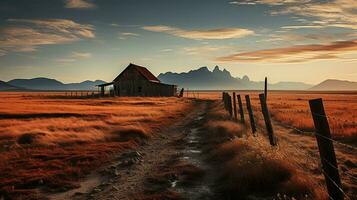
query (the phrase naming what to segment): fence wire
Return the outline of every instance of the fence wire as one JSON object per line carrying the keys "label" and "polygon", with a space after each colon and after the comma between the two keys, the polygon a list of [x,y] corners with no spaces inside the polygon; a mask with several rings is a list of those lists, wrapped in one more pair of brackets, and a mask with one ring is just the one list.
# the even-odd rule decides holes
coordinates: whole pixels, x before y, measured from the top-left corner
{"label": "fence wire", "polygon": [[[337,189],[342,193],[345,198],[346,196],[346,198],[351,200],[351,199],[338,184],[329,176],[327,172],[326,172],[322,169],[321,169],[325,176],[326,177],[330,180]],[[329,197],[332,199],[333,199],[330,195]]]}
{"label": "fence wire", "polygon": [[[313,134],[330,141],[334,143],[344,147],[347,148],[351,149],[355,151],[357,151],[357,147],[340,142],[331,138],[325,137],[327,136],[322,135],[315,131],[305,131],[289,125],[285,124],[282,123],[274,120],[275,123],[281,126],[289,128],[294,130],[300,133],[307,134]],[[320,116],[324,116],[322,115],[317,115]],[[326,115],[325,117],[327,117]]]}
{"label": "fence wire", "polygon": [[[325,136],[315,131],[305,131],[289,125],[285,124],[279,122],[274,120],[274,124],[275,123],[281,126],[292,129],[300,133],[305,134],[312,134],[314,135],[330,141],[334,144],[336,144],[355,151],[357,150],[357,147],[340,142],[331,138]],[[351,199],[337,183],[324,171],[323,166],[319,159],[318,159],[306,154],[306,157],[312,160],[317,160],[318,164],[320,164],[321,167],[322,165],[321,171],[325,176],[325,177],[331,181],[338,190],[342,193],[345,198],[350,200]],[[346,176],[354,180],[357,180],[357,177],[347,172],[343,172],[341,173],[339,169],[334,165],[324,158],[322,158],[324,161],[326,163],[331,167],[335,169],[341,174]],[[316,113],[311,113],[312,115],[332,120],[327,115],[323,115]],[[288,143],[286,143],[290,146],[295,146],[299,148],[303,148],[302,146],[298,145],[291,145]],[[330,195],[329,198],[333,200],[333,199]],[[297,165],[301,166],[298,162]]]}
{"label": "fence wire", "polygon": [[[303,134],[313,134],[318,136],[322,138],[330,141],[341,146],[351,149],[355,151],[357,150],[357,148],[351,145],[345,144],[331,138],[325,136],[315,131],[314,132],[306,131],[302,130],[292,126],[275,121],[274,122],[281,126],[287,127],[296,131]],[[337,183],[325,172],[323,168],[321,168],[322,173],[334,184],[336,188],[341,191],[345,198],[346,197],[347,199],[351,199]],[[337,167],[324,158],[322,158],[324,161],[326,163],[331,167],[338,171],[340,174],[347,176],[352,179],[357,180],[357,177],[347,172],[345,172],[340,173],[340,171]],[[316,114],[318,113],[313,113],[311,114],[320,117],[328,118],[328,116],[324,115]],[[329,198],[333,199],[332,197]]]}

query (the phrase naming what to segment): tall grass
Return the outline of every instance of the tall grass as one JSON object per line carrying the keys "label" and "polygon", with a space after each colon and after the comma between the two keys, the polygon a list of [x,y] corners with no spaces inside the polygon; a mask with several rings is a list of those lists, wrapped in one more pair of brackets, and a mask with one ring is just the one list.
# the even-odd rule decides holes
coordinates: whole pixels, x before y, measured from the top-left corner
{"label": "tall grass", "polygon": [[206,141],[208,145],[207,152],[209,156],[209,160],[217,169],[217,191],[224,199],[277,199],[281,198],[290,199],[327,199],[326,192],[320,184],[312,178],[299,165],[288,158],[283,150],[278,150],[273,148],[268,144],[267,139],[261,136],[255,137],[246,135],[247,130],[236,122],[231,121],[226,113],[222,113],[223,105],[216,105],[211,109],[211,113],[208,116],[208,121],[206,125]]}
{"label": "tall grass", "polygon": [[162,128],[174,122],[185,114],[192,106],[191,101],[177,98],[116,98],[94,99],[64,99],[29,93],[25,94],[19,93],[0,93],[0,196],[16,199],[26,198],[35,194],[38,188],[48,191],[62,191],[72,188],[78,187],[78,180],[83,177],[98,166],[111,159],[112,155],[129,148],[134,148],[143,141],[150,138]]}

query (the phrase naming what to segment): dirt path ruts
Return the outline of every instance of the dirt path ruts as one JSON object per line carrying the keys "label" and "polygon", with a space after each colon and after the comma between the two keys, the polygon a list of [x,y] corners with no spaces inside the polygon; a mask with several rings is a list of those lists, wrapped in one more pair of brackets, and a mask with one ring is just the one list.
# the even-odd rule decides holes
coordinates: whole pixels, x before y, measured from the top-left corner
{"label": "dirt path ruts", "polygon": [[[200,150],[187,149],[188,143],[195,143],[197,139],[196,137],[197,131],[197,123],[205,113],[207,102],[201,101],[196,103],[194,110],[187,114],[184,118],[157,134],[143,145],[128,154],[129,156],[134,155],[134,163],[129,163],[123,162],[118,159],[105,169],[107,172],[104,176],[100,177],[101,183],[99,186],[95,187],[89,192],[78,192],[71,195],[70,199],[99,199],[97,200],[112,199],[128,200],[135,199],[145,199],[145,192],[148,188],[147,183],[148,178],[152,176],[154,172],[157,172],[166,167],[170,169],[169,163],[175,158],[185,159],[198,167],[205,167],[195,155]],[[177,192],[181,198],[197,192],[197,188],[202,188],[205,192],[209,192],[208,186],[190,187],[192,191],[188,191],[176,185],[176,180],[173,180],[172,185],[170,190]]]}

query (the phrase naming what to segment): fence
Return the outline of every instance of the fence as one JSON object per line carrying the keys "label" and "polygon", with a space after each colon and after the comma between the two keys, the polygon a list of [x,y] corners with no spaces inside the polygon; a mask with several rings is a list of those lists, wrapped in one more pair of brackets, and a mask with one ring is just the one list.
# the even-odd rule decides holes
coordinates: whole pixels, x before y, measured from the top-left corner
{"label": "fence", "polygon": [[[69,91],[42,91],[37,93],[38,96],[49,97],[68,98],[98,98],[103,96],[99,93],[101,92],[90,90],[71,90]],[[114,95],[109,91],[105,93],[104,96],[109,97]]]}
{"label": "fence", "polygon": [[[340,142],[332,139],[330,131],[329,124],[327,119],[328,117],[325,113],[323,104],[323,100],[321,98],[309,100],[309,104],[312,118],[314,123],[315,129],[313,133],[316,138],[319,151],[319,155],[321,164],[321,170],[324,176],[329,198],[333,200],[351,199],[343,190],[335,152],[334,145],[340,145],[351,150],[356,151],[356,147],[346,144]],[[277,146],[278,144],[276,136],[274,135],[274,131],[270,117],[266,99],[267,92],[265,88],[264,94],[259,94],[259,98],[266,129],[268,135],[269,141],[272,146]],[[250,96],[246,94],[245,98],[251,129],[254,136],[256,136],[256,126],[252,106],[250,100]],[[228,92],[222,92],[222,100],[224,104],[224,108],[228,111],[232,118],[232,108],[235,114],[237,111],[237,105],[232,105],[231,96]],[[244,115],[240,95],[237,95],[240,112]],[[278,123],[281,125],[302,133],[307,133],[303,131],[294,127]],[[344,171],[341,174],[348,176],[354,180],[357,180],[355,176]],[[236,93],[234,91],[233,94],[234,104],[236,104],[235,97]],[[239,122],[245,124],[244,118]],[[236,116],[233,117],[236,121]]]}

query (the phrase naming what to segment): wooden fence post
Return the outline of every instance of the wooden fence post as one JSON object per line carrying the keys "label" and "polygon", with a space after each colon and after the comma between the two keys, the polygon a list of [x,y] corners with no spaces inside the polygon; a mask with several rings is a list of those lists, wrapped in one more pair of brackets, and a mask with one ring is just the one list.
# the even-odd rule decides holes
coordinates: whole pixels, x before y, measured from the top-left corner
{"label": "wooden fence post", "polygon": [[229,109],[229,105],[228,107],[229,103],[229,98],[228,100],[229,96],[229,95],[226,91],[226,107],[225,108],[228,113]]}
{"label": "wooden fence post", "polygon": [[224,109],[227,110],[227,99],[226,94],[227,93],[223,92],[223,97]]}
{"label": "wooden fence post", "polygon": [[237,120],[237,114],[236,99],[236,95],[234,91],[233,93],[233,107],[234,119]]}
{"label": "wooden fence post", "polygon": [[256,127],[254,118],[253,111],[252,109],[249,95],[245,95],[246,103],[247,108],[249,116],[251,128],[252,129],[253,135],[257,135],[255,134],[256,132]]}
{"label": "wooden fence post", "polygon": [[265,77],[265,83],[264,90],[265,100],[267,100],[267,77]]}
{"label": "wooden fence post", "polygon": [[243,106],[242,102],[241,97],[240,95],[237,95],[238,102],[240,114],[241,122],[244,123],[245,123],[244,115]]}
{"label": "wooden fence post", "polygon": [[339,174],[338,169],[333,143],[327,118],[325,112],[322,99],[320,98],[318,99],[314,99],[309,101],[310,108],[314,123],[316,134],[315,134],[319,149],[322,166],[329,195],[332,199],[336,200],[340,200],[344,199],[343,191],[341,191],[342,186]]}
{"label": "wooden fence post", "polygon": [[228,94],[227,93],[228,99],[228,111],[231,117],[232,117],[232,113],[233,115],[232,110],[232,99],[230,95]]}
{"label": "wooden fence post", "polygon": [[275,138],[273,129],[271,121],[270,116],[268,109],[266,100],[264,94],[259,94],[260,101],[265,123],[269,138],[270,144],[273,146],[277,145],[276,138]]}

